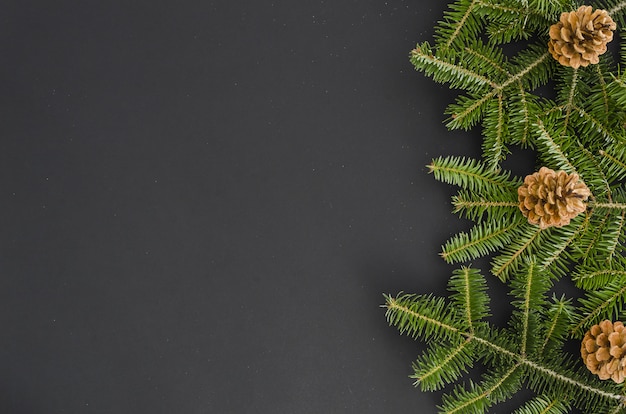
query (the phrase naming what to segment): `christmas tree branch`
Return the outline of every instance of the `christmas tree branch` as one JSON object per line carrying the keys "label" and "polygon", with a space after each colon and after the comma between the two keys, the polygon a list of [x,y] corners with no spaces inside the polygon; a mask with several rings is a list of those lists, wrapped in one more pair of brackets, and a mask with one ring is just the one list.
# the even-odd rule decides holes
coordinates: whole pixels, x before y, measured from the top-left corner
{"label": "christmas tree branch", "polygon": [[571,109],[577,112],[581,118],[583,118],[585,123],[588,128],[593,129],[601,134],[605,138],[610,141],[615,142],[620,138],[615,137],[610,127],[602,122],[591,114],[581,107],[573,103]]}
{"label": "christmas tree branch", "polygon": [[541,55],[534,61],[529,64],[522,70],[511,77],[501,84],[494,87],[498,90],[501,90],[505,88],[514,83],[519,81],[526,76],[533,70],[538,66],[542,64],[550,55],[547,51]]}
{"label": "christmas tree branch", "polygon": [[583,330],[594,322],[603,314],[610,313],[618,301],[623,301],[626,294],[626,285],[617,284],[616,282],[612,282],[605,289],[593,291],[584,299],[580,299],[584,307],[585,305],[585,315],[575,324],[571,330],[572,334],[580,334]]}
{"label": "christmas tree branch", "polygon": [[519,101],[522,108],[521,112],[523,115],[523,122],[524,128],[520,138],[519,139],[520,144],[525,145],[527,141],[530,131],[530,127],[531,123],[530,118],[530,111],[526,97],[527,93],[521,80],[518,80],[519,92]]}
{"label": "christmas tree branch", "polygon": [[463,15],[460,19],[456,20],[455,28],[445,43],[445,47],[450,47],[454,42],[465,25],[474,9],[479,1],[477,0],[473,0],[469,6],[468,6]]}
{"label": "christmas tree branch", "polygon": [[589,207],[593,208],[602,209],[624,210],[626,210],[626,203],[608,202],[602,202],[593,201],[589,202]]}
{"label": "christmas tree branch", "polygon": [[607,11],[610,16],[615,16],[619,13],[625,8],[626,8],[626,1],[622,1]]}
{"label": "christmas tree branch", "polygon": [[542,344],[539,349],[538,354],[543,355],[544,351],[553,337],[558,328],[557,327],[562,324],[562,318],[565,311],[566,304],[567,303],[563,300],[556,302],[556,308],[552,312],[552,317],[550,318],[547,331],[544,336],[544,340]]}
{"label": "christmas tree branch", "polygon": [[574,98],[576,94],[578,79],[578,69],[573,69],[572,79],[571,80],[571,84],[569,87],[569,95],[565,107],[566,111],[565,118],[563,121],[563,130],[567,130],[572,109],[574,105]]}
{"label": "christmas tree branch", "polygon": [[485,222],[474,227],[470,230],[469,234],[462,232],[450,239],[444,246],[440,255],[447,263],[465,262],[471,259],[483,256],[500,248],[510,241],[512,230],[519,225],[519,221],[515,221],[507,224]]}
{"label": "christmas tree branch", "polygon": [[[504,401],[526,386],[538,395],[518,408],[514,414],[563,414],[572,408],[595,414],[626,412],[625,390],[606,378],[619,383],[626,378],[626,338],[623,342],[623,357],[615,357],[619,367],[600,361],[609,348],[583,340],[583,360],[593,377],[562,351],[570,336],[597,335],[591,325],[610,323],[617,331],[624,326],[610,321],[626,310],[626,189],[626,76],[610,57],[608,45],[618,24],[624,24],[626,0],[599,0],[589,7],[562,0],[454,0],[436,30],[434,46],[419,43],[409,56],[414,67],[439,82],[464,91],[446,109],[448,129],[467,129],[482,125],[482,160],[451,156],[435,158],[427,169],[437,180],[461,187],[453,201],[454,211],[476,223],[468,232],[460,232],[443,244],[441,255],[446,262],[464,262],[491,254],[491,273],[510,285],[514,310],[506,329],[494,328],[488,321],[486,283],[473,269],[462,268],[449,279],[449,301],[429,295],[386,296],[387,320],[404,334],[424,339],[430,347],[414,364],[416,384],[427,390],[441,389],[459,379],[478,360],[488,368],[480,383],[470,382],[443,396],[443,413],[485,413],[491,405]],[[502,162],[514,144],[537,151],[538,166],[521,179],[502,169]],[[556,279],[567,276],[584,292],[576,302],[547,295]],[[504,44],[523,39],[522,50],[510,57]],[[626,66],[626,49],[623,45],[619,64]]]}
{"label": "christmas tree branch", "polygon": [[509,274],[522,257],[522,254],[530,248],[542,234],[542,230],[538,227],[534,227],[524,235],[522,235],[521,239],[517,239],[512,245],[506,246],[511,250],[499,256],[494,259],[494,265],[491,273],[503,281],[507,279]]}
{"label": "christmas tree branch", "polygon": [[562,146],[557,143],[550,132],[547,129],[542,120],[538,119],[536,125],[539,132],[539,141],[544,145],[546,150],[554,160],[554,161],[559,167],[561,169],[569,173],[576,173],[576,167],[571,162],[568,156],[563,151]]}
{"label": "christmas tree branch", "polygon": [[[484,336],[463,330],[451,324],[443,322],[434,317],[422,314],[416,311],[406,304],[402,299],[395,298],[388,296],[384,306],[387,310],[387,318],[391,324],[397,325],[400,324],[404,325],[409,324],[417,325],[417,320],[424,324],[435,325],[438,330],[448,331],[448,336],[454,336],[458,335],[464,337],[469,342],[474,341],[488,350],[489,352],[516,362],[514,366],[522,365],[543,375],[551,378],[561,383],[570,385],[579,390],[607,399],[617,401],[621,403],[626,401],[624,396],[607,391],[599,388],[568,375],[556,371],[552,368],[541,363],[530,359],[521,353],[514,352]],[[403,330],[408,329],[403,325]]]}
{"label": "christmas tree branch", "polygon": [[610,116],[609,115],[609,104],[610,100],[609,98],[608,87],[606,83],[602,69],[598,64],[595,68],[597,74],[597,78],[601,88],[602,99],[604,106],[604,112],[606,117]]}
{"label": "christmas tree branch", "polygon": [[446,81],[450,79],[455,79],[453,86],[470,89],[472,85],[476,85],[480,86],[487,85],[495,89],[499,86],[490,79],[480,74],[467,69],[460,65],[439,58],[433,55],[428,45],[425,43],[417,46],[412,50],[410,59],[412,64],[417,68],[422,68],[426,73],[430,74],[438,81]]}

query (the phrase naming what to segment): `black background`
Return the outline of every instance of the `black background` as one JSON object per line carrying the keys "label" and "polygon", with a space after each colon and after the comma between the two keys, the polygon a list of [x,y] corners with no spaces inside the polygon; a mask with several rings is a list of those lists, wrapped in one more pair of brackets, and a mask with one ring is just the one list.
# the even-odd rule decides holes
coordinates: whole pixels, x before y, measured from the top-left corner
{"label": "black background", "polygon": [[340,413],[435,412],[440,395],[420,392],[411,385],[411,363],[425,347],[389,328],[380,307],[385,292],[443,293],[452,268],[437,256],[443,242],[468,224],[451,213],[451,189],[428,176],[425,166],[435,155],[480,155],[480,134],[446,131],[443,111],[456,93],[413,71],[407,57],[417,41],[430,40],[446,6],[442,1],[244,1],[39,1],[5,1],[0,6],[1,106],[0,190],[2,196],[0,306],[0,413]]}

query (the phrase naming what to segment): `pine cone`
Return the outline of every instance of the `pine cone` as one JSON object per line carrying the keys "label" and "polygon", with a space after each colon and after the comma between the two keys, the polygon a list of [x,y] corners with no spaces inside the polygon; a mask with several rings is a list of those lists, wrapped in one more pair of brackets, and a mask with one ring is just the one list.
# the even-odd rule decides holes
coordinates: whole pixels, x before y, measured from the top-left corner
{"label": "pine cone", "polygon": [[538,172],[525,177],[523,185],[518,188],[518,194],[519,208],[531,224],[537,224],[543,229],[554,226],[563,226],[569,224],[570,220],[587,209],[585,202],[592,193],[576,174],[568,174],[564,171],[555,171],[543,166]]}
{"label": "pine cone", "polygon": [[626,331],[622,322],[617,321],[613,323],[609,320],[604,320],[598,325],[594,325],[585,335],[582,341],[581,348],[581,355],[588,369],[602,380],[611,379],[617,383],[622,383],[626,376]]}
{"label": "pine cone", "polygon": [[548,48],[551,55],[563,65],[575,68],[599,63],[599,56],[607,51],[607,43],[613,39],[613,32],[616,28],[616,24],[605,10],[597,9],[593,12],[591,6],[581,6],[575,11],[562,13],[559,22],[551,26],[549,31],[550,39],[548,43]]}

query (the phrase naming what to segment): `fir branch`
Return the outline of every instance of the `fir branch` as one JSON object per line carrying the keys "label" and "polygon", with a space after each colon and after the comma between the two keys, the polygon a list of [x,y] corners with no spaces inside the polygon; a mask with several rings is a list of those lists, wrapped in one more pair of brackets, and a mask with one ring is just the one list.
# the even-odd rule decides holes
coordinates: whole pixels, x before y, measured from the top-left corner
{"label": "fir branch", "polygon": [[[496,11],[505,12],[510,15],[513,16],[527,15],[528,14],[533,13],[528,6],[527,2],[525,6],[519,7],[515,7],[508,5],[501,4],[492,2],[487,2],[479,0],[477,2],[480,7],[487,9],[491,11]],[[536,11],[535,14],[540,15]]]}
{"label": "fir branch", "polygon": [[[580,363],[562,355],[563,344],[570,333],[577,335],[600,318],[616,316],[624,311],[626,302],[626,261],[623,257],[626,238],[626,191],[622,188],[626,175],[626,75],[614,74],[614,65],[607,52],[596,65],[574,69],[556,63],[545,44],[549,25],[557,21],[561,12],[574,10],[577,5],[567,0],[455,0],[437,27],[435,48],[426,43],[418,44],[411,54],[412,65],[436,81],[465,91],[447,109],[449,129],[470,129],[482,122],[482,160],[459,157],[438,157],[427,167],[437,180],[461,187],[453,199],[454,211],[476,222],[468,233],[460,232],[443,245],[441,256],[448,262],[462,262],[496,253],[491,262],[491,272],[512,287],[514,310],[506,330],[498,330],[484,320],[489,313],[485,282],[479,272],[468,267],[455,271],[449,281],[450,301],[419,295],[386,296],[387,320],[407,335],[429,341],[431,349],[414,363],[416,384],[427,390],[440,389],[456,380],[478,359],[489,368],[481,383],[470,382],[467,388],[457,387],[442,400],[444,412],[481,412],[516,393],[524,382],[539,395],[517,410],[515,414],[564,413],[571,407],[594,413],[622,412],[626,405],[624,393],[579,369]],[[521,180],[500,169],[511,144],[537,149],[540,165],[580,175],[592,192],[585,214],[574,217],[569,225],[544,230],[526,223],[518,210],[517,191]],[[579,288],[589,290],[576,306],[564,298],[545,299],[553,278],[568,274],[574,268],[572,278]],[[593,6],[603,8],[623,25],[626,0],[600,0]],[[534,36],[514,57],[506,58],[499,44]],[[540,89],[551,80],[556,80],[556,101],[544,98]],[[626,46],[622,46],[622,64],[626,64]]]}
{"label": "fir branch", "polygon": [[487,286],[484,279],[478,270],[467,267],[462,267],[454,271],[448,283],[451,293],[450,297],[457,309],[463,309],[464,318],[462,322],[466,323],[469,330],[473,335],[475,328],[475,324],[489,316],[489,306],[488,308],[489,299],[486,293]]}
{"label": "fir branch", "polygon": [[[482,147],[483,151],[483,158],[491,170],[498,170],[500,163],[505,157],[507,150],[504,144],[504,140],[507,133],[507,118],[505,113],[504,102],[502,93],[497,93],[497,100],[490,101],[487,106],[487,113],[483,121],[484,129],[483,134],[484,138]],[[492,108],[495,106],[497,109]]]}
{"label": "fir branch", "polygon": [[608,141],[613,142],[620,141],[621,137],[615,135],[615,130],[598,119],[592,114],[588,112],[584,109],[578,105],[574,104],[571,109],[577,112],[583,122],[579,125],[583,128],[588,131],[596,131],[604,138]]}
{"label": "fir branch", "polygon": [[[621,214],[617,216],[615,221],[609,224],[607,237],[607,241],[602,247],[606,257],[604,262],[610,262],[616,255],[621,246],[619,242],[624,236],[623,232],[625,221],[625,217],[626,211],[622,210]],[[613,226],[611,229],[611,224]]]}
{"label": "fir branch", "polygon": [[454,312],[447,308],[444,300],[440,298],[435,298],[429,295],[425,296],[412,295],[408,294],[402,294],[395,298],[385,294],[386,302],[385,308],[387,308],[386,316],[390,324],[396,326],[401,334],[405,334],[416,339],[420,337],[427,339],[431,338],[446,339],[448,340],[463,336],[461,330],[454,326],[456,316]]}
{"label": "fir branch", "polygon": [[588,206],[594,209],[601,209],[622,210],[626,210],[626,203],[612,202],[605,202],[591,201]]}
{"label": "fir branch", "polygon": [[496,222],[500,220],[504,217],[508,217],[519,212],[518,203],[516,195],[513,191],[506,193],[496,195],[492,195],[488,198],[462,190],[456,195],[452,197],[453,211],[471,220],[478,221],[483,220],[483,216],[487,216],[484,219],[491,222]]}
{"label": "fir branch", "polygon": [[508,172],[495,171],[491,170],[482,163],[473,159],[462,157],[439,157],[434,159],[427,167],[437,180],[456,185],[464,189],[467,189],[473,192],[490,191],[504,191],[508,188],[517,188],[519,185],[519,180],[511,180]]}
{"label": "fir branch", "polygon": [[622,12],[623,9],[626,8],[626,1],[621,1],[621,2],[612,7],[611,9],[607,10],[608,14],[613,17],[617,15]]}
{"label": "fir branch", "polygon": [[543,294],[549,287],[549,279],[540,276],[536,264],[532,263],[526,266],[526,271],[518,278],[513,281],[511,294],[520,298],[520,300],[513,300],[512,304],[518,308],[518,312],[514,312],[513,318],[513,326],[515,329],[515,319],[521,319],[520,355],[525,356],[530,352],[529,342],[536,339],[535,337],[538,326],[536,326],[536,316],[534,309],[544,305]]}
{"label": "fir branch", "polygon": [[477,34],[478,28],[477,22],[474,21],[472,14],[479,1],[477,0],[472,0],[471,3],[464,0],[460,0],[450,6],[452,10],[445,13],[446,18],[438,27],[438,42],[447,48],[451,47],[461,33],[465,30],[470,35]]}
{"label": "fir branch", "polygon": [[604,110],[605,117],[609,117],[609,96],[606,82],[600,65],[595,66],[596,70],[597,78],[600,88]]}
{"label": "fir branch", "polygon": [[580,300],[582,315],[571,330],[572,334],[581,335],[590,326],[603,318],[610,319],[618,315],[626,299],[626,287],[619,279],[612,282],[604,288],[591,291],[589,291],[585,297]]}
{"label": "fir branch", "polygon": [[585,215],[581,221],[580,216],[573,219],[570,225],[559,228],[554,228],[547,236],[543,243],[551,248],[537,251],[535,254],[535,259],[542,268],[550,271],[555,275],[560,277],[564,275],[569,271],[568,267],[570,256],[567,252],[567,249],[575,245],[580,236],[589,226],[589,216]]}
{"label": "fir branch", "polygon": [[569,405],[561,399],[555,398],[550,399],[542,396],[538,396],[528,402],[522,407],[516,410],[513,414],[563,414],[568,413]]}
{"label": "fir branch", "polygon": [[617,155],[611,153],[606,150],[599,150],[599,153],[603,158],[602,166],[607,176],[614,180],[620,180],[626,177],[626,162],[621,159],[624,155],[624,151]]}
{"label": "fir branch", "polygon": [[[624,74],[619,78],[612,74],[613,80],[607,87],[607,89],[612,99],[614,99],[618,104],[623,106],[626,102],[626,82],[624,79]],[[624,56],[621,60],[626,60],[626,45],[623,45],[623,52]]]}
{"label": "fir branch", "polygon": [[498,223],[484,222],[473,227],[469,233],[461,232],[446,242],[440,254],[443,259],[449,263],[459,263],[487,255],[501,248],[511,241],[515,232],[511,231],[519,225],[521,221],[517,220],[509,223],[503,221]]}
{"label": "fir branch", "polygon": [[573,173],[577,173],[575,166],[571,162],[569,157],[563,152],[563,144],[559,138],[560,133],[555,134],[548,130],[542,120],[538,119],[536,125],[539,135],[538,141],[543,145],[544,154],[549,155],[552,162],[560,169],[565,171],[570,174]]}
{"label": "fir branch", "polygon": [[580,260],[584,263],[592,259],[594,253],[598,251],[598,246],[601,242],[604,232],[604,230],[608,222],[611,212],[607,211],[603,217],[599,219],[596,214],[588,216],[593,220],[593,224],[588,226],[582,233],[580,238],[576,244],[576,258]]}
{"label": "fir branch", "polygon": [[439,390],[447,384],[459,378],[462,373],[467,371],[466,367],[471,364],[473,359],[472,352],[473,352],[471,339],[465,339],[458,345],[452,348],[434,348],[429,352],[425,354],[417,361],[413,365],[414,374],[410,377],[415,380],[413,385],[418,386],[425,391],[430,391]]}
{"label": "fir branch", "polygon": [[[551,55],[547,52],[543,52],[532,61],[528,63],[525,62],[526,57],[524,55],[519,55],[520,59],[524,56],[525,59],[521,61],[523,65],[522,69],[518,72],[510,77],[503,83],[495,87],[496,89],[501,90],[509,86],[510,85],[528,78],[529,75],[532,74],[539,80],[543,79],[543,74],[538,73],[534,71],[542,65]],[[534,50],[529,49],[530,53]]]}
{"label": "fir branch", "polygon": [[607,414],[616,414],[623,413],[626,408],[624,404],[625,403],[620,403],[612,410]]}
{"label": "fir branch", "polygon": [[468,69],[454,61],[454,57],[450,57],[446,59],[434,55],[430,46],[427,42],[418,45],[411,51],[410,60],[416,70],[422,71],[433,78],[433,80],[439,83],[449,83],[450,87],[464,89],[471,91],[478,91],[485,86],[493,88],[499,87],[494,81],[479,73]]}
{"label": "fir branch", "polygon": [[[516,363],[511,367],[495,375],[489,380],[485,381],[483,385],[476,385],[470,382],[470,391],[457,387],[452,395],[444,395],[442,408],[443,412],[450,414],[468,412],[482,412],[495,402],[504,399],[504,396],[511,393],[511,388],[519,387],[520,367],[521,363]],[[501,389],[506,387],[510,388],[506,390]]]}
{"label": "fir branch", "polygon": [[[584,398],[624,402],[623,396],[589,383],[563,369],[558,370],[529,356],[513,350],[499,341],[500,335],[495,334],[491,335],[485,334],[482,329],[473,333],[459,325],[459,315],[454,309],[446,306],[442,301],[429,297],[402,294],[397,297],[386,295],[386,317],[390,324],[397,326],[400,331],[414,337],[424,337],[425,340],[439,338],[443,340],[454,340],[459,343],[463,337],[467,341],[471,341],[488,353],[514,362],[514,367],[525,367],[524,375],[531,375],[534,383],[550,380],[560,384],[574,392],[581,395],[579,401]],[[431,305],[434,300],[438,304],[437,311],[433,312]],[[469,396],[466,392],[462,397]],[[484,329],[489,329],[486,324]],[[479,352],[478,347],[475,352]]]}
{"label": "fir branch", "polygon": [[574,97],[576,96],[576,92],[578,80],[578,69],[573,69],[572,73],[571,84],[569,87],[569,94],[567,100],[568,101],[564,104],[566,112],[565,117],[563,121],[563,129],[565,130],[567,129],[571,112],[574,105]]}
{"label": "fir branch", "polygon": [[523,129],[521,135],[518,139],[521,145],[525,145],[528,139],[530,129],[531,121],[529,104],[527,101],[526,92],[523,84],[521,80],[518,80],[519,94],[519,100],[515,100],[521,105],[521,109],[519,111],[523,116],[522,121]]}
{"label": "fir branch", "polygon": [[546,351],[551,343],[560,344],[563,342],[568,332],[567,328],[571,319],[572,310],[571,307],[571,301],[567,300],[563,297],[559,299],[553,297],[553,301],[549,306],[546,312],[546,316],[543,328],[544,328],[544,341],[538,349],[538,355],[543,357]]}
{"label": "fir branch", "polygon": [[492,68],[498,73],[500,77],[504,78],[512,76],[511,72],[504,66],[505,62],[500,50],[490,47],[486,47],[480,42],[474,42],[474,43],[463,48],[465,55],[472,57],[483,66],[486,65]]}
{"label": "fir branch", "polygon": [[488,93],[481,96],[462,96],[458,97],[455,103],[448,106],[446,110],[446,114],[450,114],[450,118],[447,120],[446,127],[452,130],[457,129],[461,129],[468,130],[476,125],[480,120],[488,107],[489,101],[493,99],[494,93]]}
{"label": "fir branch", "polygon": [[516,233],[512,239],[512,242],[503,248],[501,254],[493,259],[491,273],[503,281],[506,281],[512,273],[519,269],[525,256],[531,253],[539,243],[545,232],[537,226],[532,226],[528,225],[523,227],[523,231]]}
{"label": "fir branch", "polygon": [[601,288],[616,280],[620,280],[622,281],[626,280],[626,269],[620,268],[621,269],[605,268],[596,269],[588,267],[581,267],[572,275],[572,279],[576,284],[577,287],[587,290],[596,290]]}

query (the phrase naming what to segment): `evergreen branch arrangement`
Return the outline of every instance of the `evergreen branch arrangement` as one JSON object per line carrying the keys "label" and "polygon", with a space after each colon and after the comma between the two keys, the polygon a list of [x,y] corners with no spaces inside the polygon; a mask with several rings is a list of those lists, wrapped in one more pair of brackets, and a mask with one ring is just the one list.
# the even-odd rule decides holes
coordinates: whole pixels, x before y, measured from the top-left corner
{"label": "evergreen branch arrangement", "polygon": [[[385,295],[386,318],[402,333],[428,343],[430,348],[413,364],[415,384],[425,391],[444,390],[440,413],[483,413],[527,388],[535,396],[516,409],[515,414],[584,412],[589,413],[626,413],[626,289],[626,187],[626,45],[619,46],[618,37],[626,32],[626,0],[604,0],[581,4],[568,0],[455,0],[436,27],[434,43],[420,42],[410,54],[410,61],[418,71],[460,92],[446,110],[448,129],[482,128],[482,158],[444,156],[433,159],[428,168],[436,180],[459,188],[452,200],[453,212],[474,222],[472,229],[454,236],[442,246],[441,256],[446,262],[462,266],[450,276],[448,299],[426,294]],[[486,279],[494,277],[508,286],[514,310],[506,327],[495,327],[488,319],[491,313]],[[516,148],[532,149],[536,154],[537,168],[520,178],[503,168],[503,161]],[[581,292],[576,300],[554,294],[556,282],[572,282]],[[462,378],[476,362],[487,368],[480,383]],[[471,266],[470,261],[486,257],[491,265],[487,276]],[[580,342],[580,355],[573,354],[564,348],[567,341]]]}

